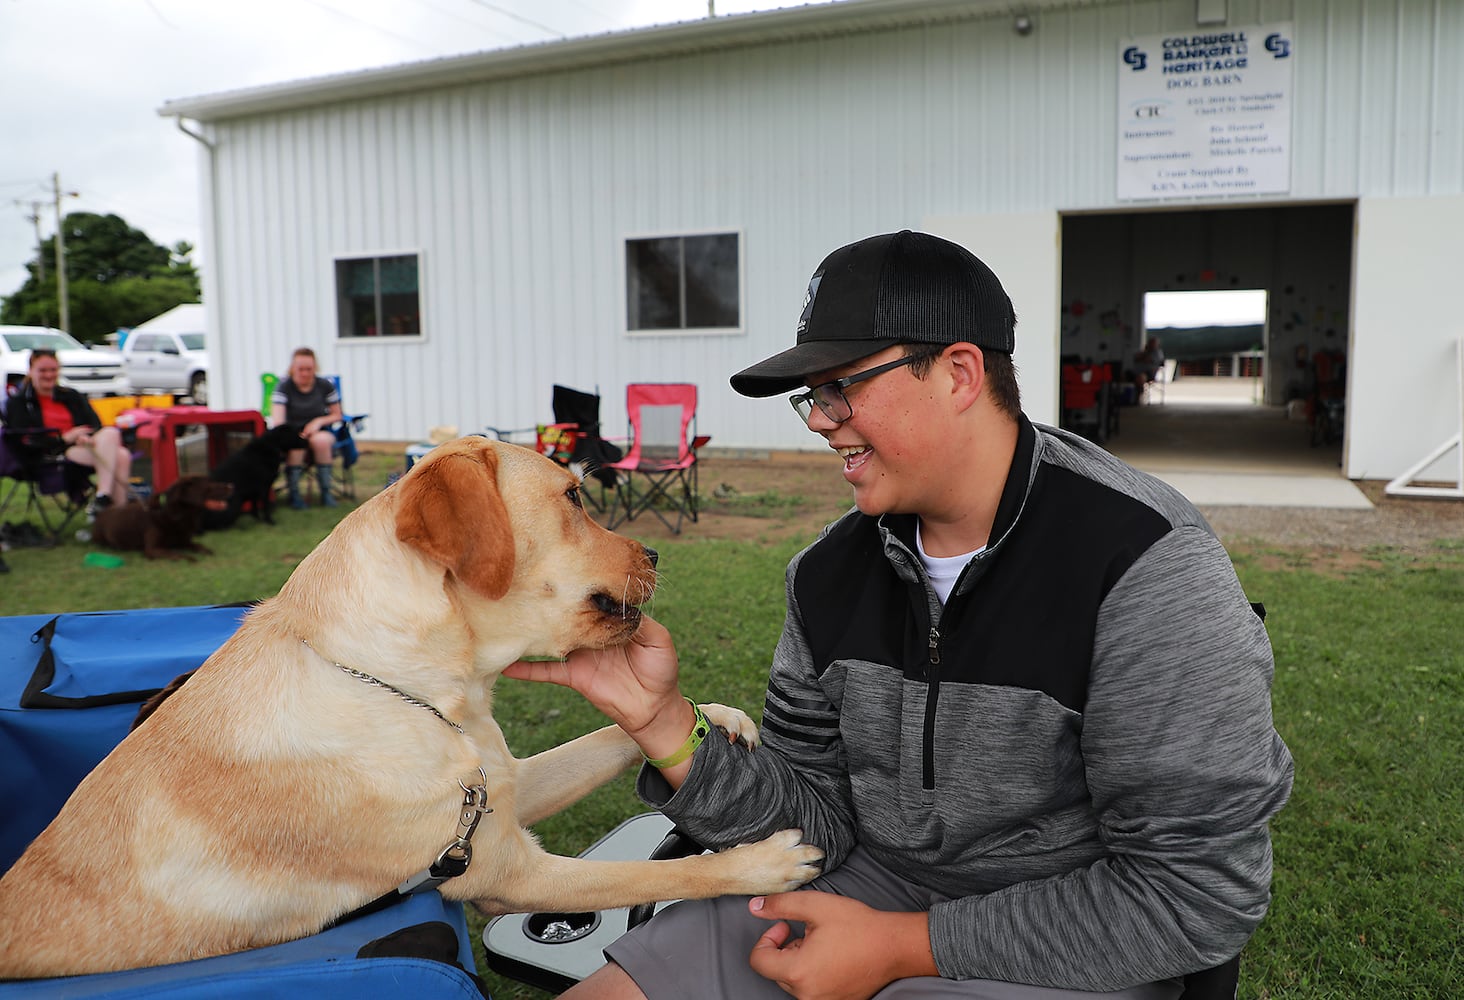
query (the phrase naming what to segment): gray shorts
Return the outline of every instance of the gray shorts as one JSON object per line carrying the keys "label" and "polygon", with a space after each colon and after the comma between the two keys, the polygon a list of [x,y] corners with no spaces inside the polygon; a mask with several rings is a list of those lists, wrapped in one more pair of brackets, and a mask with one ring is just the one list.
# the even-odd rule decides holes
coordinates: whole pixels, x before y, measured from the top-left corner
{"label": "gray shorts", "polygon": [[[686,1000],[693,997],[733,1000],[786,1000],[787,995],[777,984],[758,975],[748,964],[748,954],[771,922],[750,915],[746,896],[730,896],[712,900],[684,901],[663,909],[649,922],[628,933],[604,950],[607,958],[619,965],[636,983],[649,1000]],[[1114,992],[1096,993],[985,980],[949,980],[933,976],[898,980],[877,994],[875,1000],[923,1000],[927,998],[962,998],[966,1000],[1076,1000],[1101,996],[1113,1000],[1174,1000],[1181,994],[1181,981],[1175,979]],[[878,909],[890,911],[923,911],[946,897],[902,879],[875,863],[862,849],[856,848],[840,867],[805,887],[855,898]]]}

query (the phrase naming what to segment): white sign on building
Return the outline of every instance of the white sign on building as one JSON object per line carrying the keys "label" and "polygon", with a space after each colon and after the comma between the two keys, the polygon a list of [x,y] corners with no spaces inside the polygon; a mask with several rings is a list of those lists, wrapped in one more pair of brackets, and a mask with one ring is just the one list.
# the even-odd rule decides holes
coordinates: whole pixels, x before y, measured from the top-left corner
{"label": "white sign on building", "polygon": [[1294,43],[1289,22],[1173,35],[1160,34],[1120,39],[1118,57],[1117,197],[1123,201],[1284,193],[1290,190],[1292,68]]}

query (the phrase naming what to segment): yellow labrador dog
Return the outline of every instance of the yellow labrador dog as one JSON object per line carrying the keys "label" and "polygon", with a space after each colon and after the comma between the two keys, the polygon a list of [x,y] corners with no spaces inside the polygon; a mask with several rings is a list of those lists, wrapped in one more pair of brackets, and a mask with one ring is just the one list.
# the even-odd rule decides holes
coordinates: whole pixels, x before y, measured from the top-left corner
{"label": "yellow labrador dog", "polygon": [[[248,614],[239,630],[95,769],[0,883],[0,979],[90,973],[200,958],[303,937],[431,868],[438,858],[459,859],[463,841],[472,845],[467,871],[441,885],[443,894],[497,912],[596,910],[662,899],[785,891],[816,876],[820,853],[792,830],[717,854],[671,861],[593,862],[547,854],[525,827],[565,807],[641,759],[634,744],[613,725],[523,760],[513,758],[491,713],[493,683],[505,666],[523,657],[627,642],[656,583],[652,552],[595,524],[579,506],[576,479],[530,450],[475,437],[440,445],[402,480],[349,515],[299,566],[277,596]],[[750,719],[715,705],[708,716],[734,734],[754,735]]]}

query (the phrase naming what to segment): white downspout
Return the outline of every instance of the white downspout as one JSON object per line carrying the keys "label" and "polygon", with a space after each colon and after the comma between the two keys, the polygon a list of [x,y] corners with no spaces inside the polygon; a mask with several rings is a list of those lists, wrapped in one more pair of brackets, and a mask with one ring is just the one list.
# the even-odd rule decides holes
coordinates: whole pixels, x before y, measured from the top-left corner
{"label": "white downspout", "polygon": [[[189,127],[182,115],[175,117],[175,124],[179,131],[200,143],[207,151],[207,169],[204,173],[205,190],[201,193],[205,204],[203,243],[208,264],[204,271],[202,282],[207,332],[210,344],[210,406],[221,409],[221,403],[230,404],[229,355],[225,348],[227,343],[222,296],[221,261],[218,219],[216,143],[212,138]],[[224,390],[219,396],[215,395],[216,390]]]}

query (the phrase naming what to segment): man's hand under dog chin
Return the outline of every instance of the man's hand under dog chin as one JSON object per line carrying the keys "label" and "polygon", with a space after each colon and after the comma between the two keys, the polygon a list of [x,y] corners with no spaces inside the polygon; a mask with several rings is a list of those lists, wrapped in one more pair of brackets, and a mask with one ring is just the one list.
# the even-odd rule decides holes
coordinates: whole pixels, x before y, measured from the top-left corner
{"label": "man's hand under dog chin", "polygon": [[665,627],[647,615],[629,641],[617,647],[575,650],[559,661],[517,661],[504,670],[505,677],[563,685],[580,693],[635,740],[647,757],[666,757],[683,744],[694,723],[694,713],[681,694],[678,685],[678,660],[672,637]]}

